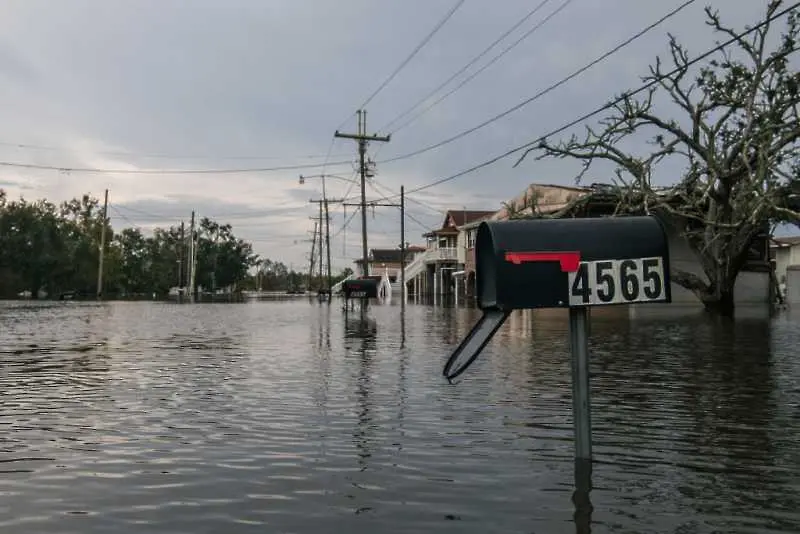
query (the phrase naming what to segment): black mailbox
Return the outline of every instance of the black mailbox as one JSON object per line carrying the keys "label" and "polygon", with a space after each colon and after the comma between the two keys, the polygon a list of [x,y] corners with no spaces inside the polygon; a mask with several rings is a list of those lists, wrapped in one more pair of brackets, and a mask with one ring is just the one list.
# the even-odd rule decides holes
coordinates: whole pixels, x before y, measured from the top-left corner
{"label": "black mailbox", "polygon": [[373,278],[359,278],[357,279],[345,280],[342,287],[345,299],[363,299],[378,298],[378,282],[380,281]]}
{"label": "black mailbox", "polygon": [[555,308],[573,308],[570,313],[593,306],[657,302],[671,303],[668,244],[665,229],[656,218],[649,216],[566,219],[538,219],[482,222],[478,229],[475,246],[477,303],[484,315],[455,350],[446,363],[443,373],[449,380],[459,375],[471,364],[514,309]]}
{"label": "black mailbox", "polygon": [[476,239],[476,278],[478,306],[482,309],[504,310],[608,305],[671,301],[667,236],[660,222],[652,216],[568,219],[540,219],[484,222],[479,226]]}

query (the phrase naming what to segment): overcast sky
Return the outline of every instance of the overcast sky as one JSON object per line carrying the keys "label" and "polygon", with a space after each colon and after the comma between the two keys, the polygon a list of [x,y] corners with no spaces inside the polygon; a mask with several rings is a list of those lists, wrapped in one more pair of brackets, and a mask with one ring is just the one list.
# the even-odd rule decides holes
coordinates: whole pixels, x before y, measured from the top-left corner
{"label": "overcast sky", "polygon": [[[150,174],[72,172],[0,166],[0,186],[15,195],[59,201],[88,192],[98,197],[109,187],[114,227],[166,225],[189,220],[191,211],[233,224],[236,235],[252,241],[258,254],[299,266],[305,265],[316,206],[307,201],[320,196],[321,182],[315,177],[300,186],[297,176],[320,174],[322,168],[232,173],[168,174],[167,170],[249,169],[322,164],[330,150],[328,173],[353,177],[356,148],[354,141],[333,138],[334,130],[356,131],[355,111],[390,75],[455,4],[456,0],[5,0],[0,7],[0,92],[3,113],[0,122],[0,162],[78,169],[149,170]],[[704,24],[703,7],[709,3],[737,28],[760,20],[767,0],[722,0],[697,2],[581,76],[510,115],[453,142],[414,157],[379,163],[452,137],[521,102],[589,62],[684,2],[675,0],[573,0],[542,24],[565,0],[552,0],[431,100],[451,89],[536,25],[541,26],[488,68],[406,127],[393,133],[390,144],[373,143],[368,150],[379,166],[374,188],[368,187],[369,198],[421,186],[475,165],[594,109],[625,88],[635,87],[656,55],[667,52],[667,31],[676,34],[694,56],[711,47],[716,38]],[[530,11],[541,0],[466,0],[414,58],[368,103],[368,132],[391,133],[402,121],[381,129],[457,71]],[[423,227],[440,225],[446,208],[494,209],[532,183],[574,184],[575,167],[568,162],[527,160],[515,170],[513,157],[442,185],[409,196],[408,242],[420,243]],[[342,232],[343,208],[336,205],[332,221],[335,238],[331,248],[338,269],[360,254],[359,218]],[[383,206],[368,214],[370,246],[399,245],[398,209]],[[358,190],[344,179],[328,180],[329,195],[357,194]],[[609,181],[594,174],[589,181]]]}

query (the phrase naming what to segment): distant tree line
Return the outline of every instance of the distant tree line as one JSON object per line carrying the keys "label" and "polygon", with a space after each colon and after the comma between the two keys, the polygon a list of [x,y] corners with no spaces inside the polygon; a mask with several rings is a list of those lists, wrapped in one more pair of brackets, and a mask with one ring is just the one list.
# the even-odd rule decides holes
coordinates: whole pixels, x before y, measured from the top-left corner
{"label": "distant tree line", "polygon": [[[188,285],[188,247],[191,231],[175,226],[155,229],[148,237],[139,228],[125,228],[116,232],[104,216],[100,201],[89,194],[57,205],[46,200],[13,200],[0,188],[0,298],[18,298],[22,293],[31,297],[59,298],[68,294],[87,297],[96,295],[101,233],[105,224],[106,245],[104,252],[103,294],[105,298],[165,297],[172,287]],[[254,252],[251,244],[235,236],[230,224],[220,224],[209,218],[201,218],[196,229],[197,250],[196,285],[208,290],[227,288],[234,290],[247,289],[282,290],[307,287],[306,275],[289,270],[283,263],[259,258]]]}

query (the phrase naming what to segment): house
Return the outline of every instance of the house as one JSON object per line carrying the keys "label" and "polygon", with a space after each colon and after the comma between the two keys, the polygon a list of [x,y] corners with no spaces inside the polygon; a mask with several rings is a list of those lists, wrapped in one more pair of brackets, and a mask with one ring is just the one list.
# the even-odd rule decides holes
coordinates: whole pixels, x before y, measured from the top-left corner
{"label": "house", "polygon": [[795,236],[791,237],[772,238],[770,246],[770,257],[774,262],[775,274],[781,297],[785,298],[787,303],[796,305],[800,304],[800,236]]}
{"label": "house", "polygon": [[[397,248],[395,249],[370,249],[368,256],[369,275],[380,275],[387,274],[392,283],[400,279],[401,257],[401,250]],[[416,256],[425,252],[427,248],[420,246],[411,245],[406,248],[405,264],[407,265],[413,261]],[[354,262],[357,267],[356,272],[363,272],[362,266],[363,260],[359,259]]]}
{"label": "house", "polygon": [[[483,221],[490,220],[500,221],[518,217],[542,215],[553,217],[600,217],[614,215],[619,201],[616,189],[606,184],[593,184],[587,187],[573,187],[550,184],[532,184],[497,211],[448,210],[441,228],[425,234],[428,249],[405,268],[409,294],[449,294],[454,290],[475,296],[475,240],[478,228]],[[771,281],[772,268],[770,264],[768,232],[766,228],[751,244],[748,258],[738,277],[734,296],[736,304],[764,304],[772,301],[773,287]],[[667,226],[670,251],[672,269],[680,269],[705,277],[699,259],[676,228]],[[776,258],[777,265],[786,265],[787,278],[797,277],[797,298],[800,302],[800,243],[793,242],[790,247],[794,255],[790,257],[786,242],[782,246],[788,252],[777,252],[780,258],[792,258],[785,260]],[[673,283],[672,299],[674,303],[686,305],[700,305],[700,300],[690,291]],[[795,271],[789,267],[790,261],[797,266]]]}
{"label": "house", "polygon": [[406,279],[409,293],[416,295],[448,295],[460,288],[455,283],[457,278],[462,275],[469,256],[468,251],[469,246],[468,237],[463,228],[490,217],[497,212],[488,210],[448,210],[440,228],[424,234],[427,246],[425,254],[413,262],[406,271]]}

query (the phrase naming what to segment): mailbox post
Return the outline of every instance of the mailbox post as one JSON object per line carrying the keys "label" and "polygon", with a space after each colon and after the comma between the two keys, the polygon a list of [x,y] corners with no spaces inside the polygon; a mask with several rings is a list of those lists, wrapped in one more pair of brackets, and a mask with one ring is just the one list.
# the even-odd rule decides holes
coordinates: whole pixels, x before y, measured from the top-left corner
{"label": "mailbox post", "polygon": [[666,233],[660,222],[653,216],[630,217],[567,219],[541,219],[482,222],[475,238],[477,302],[484,315],[450,356],[442,372],[449,381],[458,376],[473,362],[514,309],[569,308],[576,458],[591,460],[591,421],[589,388],[588,307],[648,303],[671,303],[668,244]]}

